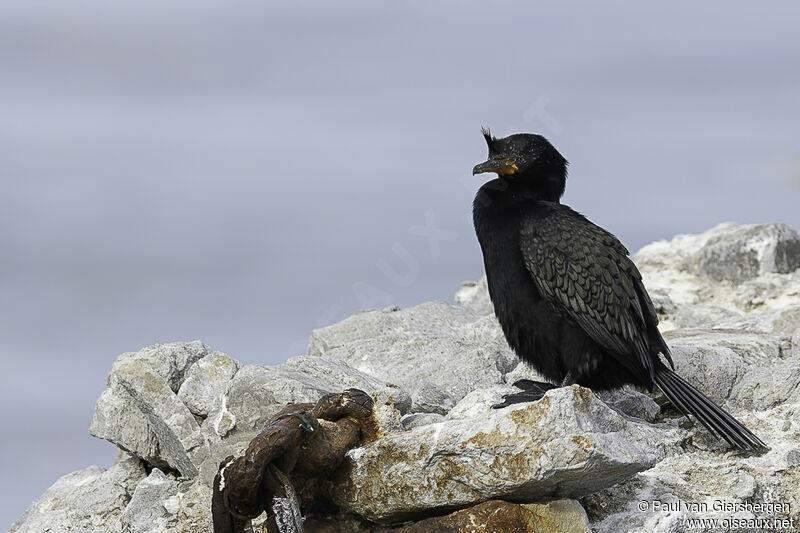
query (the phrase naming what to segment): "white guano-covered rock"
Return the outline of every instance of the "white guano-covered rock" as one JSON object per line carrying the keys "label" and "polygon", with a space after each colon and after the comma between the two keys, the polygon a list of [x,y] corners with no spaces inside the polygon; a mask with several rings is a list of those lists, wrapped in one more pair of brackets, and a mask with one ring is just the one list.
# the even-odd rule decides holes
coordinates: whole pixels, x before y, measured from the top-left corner
{"label": "white guano-covered rock", "polygon": [[662,331],[680,328],[699,328],[732,329],[771,333],[791,334],[800,319],[800,233],[785,224],[741,225],[726,223],[698,235],[679,235],[669,241],[659,241],[646,246],[634,255],[634,260],[642,273],[645,285],[657,306],[657,310],[662,316]]}

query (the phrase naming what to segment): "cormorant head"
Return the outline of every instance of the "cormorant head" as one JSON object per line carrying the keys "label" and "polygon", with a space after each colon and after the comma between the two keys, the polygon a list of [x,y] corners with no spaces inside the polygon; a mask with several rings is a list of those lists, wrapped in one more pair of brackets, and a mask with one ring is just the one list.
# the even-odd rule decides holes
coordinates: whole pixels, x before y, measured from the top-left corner
{"label": "cormorant head", "polygon": [[546,138],[540,135],[523,133],[501,138],[493,137],[487,127],[481,129],[488,146],[489,152],[488,160],[475,166],[473,170],[473,175],[481,173],[492,172],[503,178],[513,182],[524,182],[542,191],[551,201],[557,201],[563,194],[566,183],[567,161]]}

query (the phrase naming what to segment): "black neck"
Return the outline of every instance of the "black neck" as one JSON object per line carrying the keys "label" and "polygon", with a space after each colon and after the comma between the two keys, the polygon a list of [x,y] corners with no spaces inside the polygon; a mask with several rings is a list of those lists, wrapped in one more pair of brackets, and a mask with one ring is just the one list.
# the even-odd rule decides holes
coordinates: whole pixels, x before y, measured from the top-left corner
{"label": "black neck", "polygon": [[511,204],[528,201],[546,201],[558,203],[565,190],[566,180],[566,164],[559,168],[551,168],[531,170],[522,175],[508,176],[501,176],[484,184],[479,191],[475,199],[476,207],[489,207],[493,205],[499,208],[507,207]]}
{"label": "black neck", "polygon": [[559,203],[560,199],[563,195],[565,190],[567,173],[567,162],[559,155],[558,160],[551,160],[543,161],[539,164],[527,170],[524,175],[520,175],[517,179],[518,182],[528,188],[534,190],[541,200]]}

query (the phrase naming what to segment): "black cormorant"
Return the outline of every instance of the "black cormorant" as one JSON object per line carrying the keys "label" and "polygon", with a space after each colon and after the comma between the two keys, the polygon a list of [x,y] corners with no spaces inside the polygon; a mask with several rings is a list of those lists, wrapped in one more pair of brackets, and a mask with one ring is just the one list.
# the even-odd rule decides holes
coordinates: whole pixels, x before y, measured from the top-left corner
{"label": "black cormorant", "polygon": [[[628,256],[628,250],[611,234],[560,202],[566,186],[567,161],[542,135],[517,134],[497,139],[486,129],[482,130],[489,149],[489,160],[474,167],[473,174],[495,172],[499,177],[484,184],[477,193],[473,207],[474,224],[483,254],[490,297],[506,338],[515,353],[550,381],[564,386],[575,383],[598,391],[631,384],[652,390],[656,384],[682,414],[695,416],[708,430],[739,449],[762,454],[769,448],[742,424],[675,373],[670,350],[657,328],[658,318],[635,265]],[[523,380],[517,384],[523,392],[504,396],[505,402],[495,407],[539,399],[553,384]]]}

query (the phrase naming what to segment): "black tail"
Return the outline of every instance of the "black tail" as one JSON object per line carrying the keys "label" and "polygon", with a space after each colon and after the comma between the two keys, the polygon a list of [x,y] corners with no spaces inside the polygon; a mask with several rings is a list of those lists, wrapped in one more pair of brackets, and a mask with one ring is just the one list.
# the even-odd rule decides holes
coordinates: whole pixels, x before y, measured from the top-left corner
{"label": "black tail", "polygon": [[717,437],[721,437],[731,445],[747,452],[761,454],[769,450],[765,443],[761,440],[736,419],[663,364],[658,364],[655,370],[655,380],[658,386],[677,409],[687,416],[692,415],[698,419],[708,431]]}

